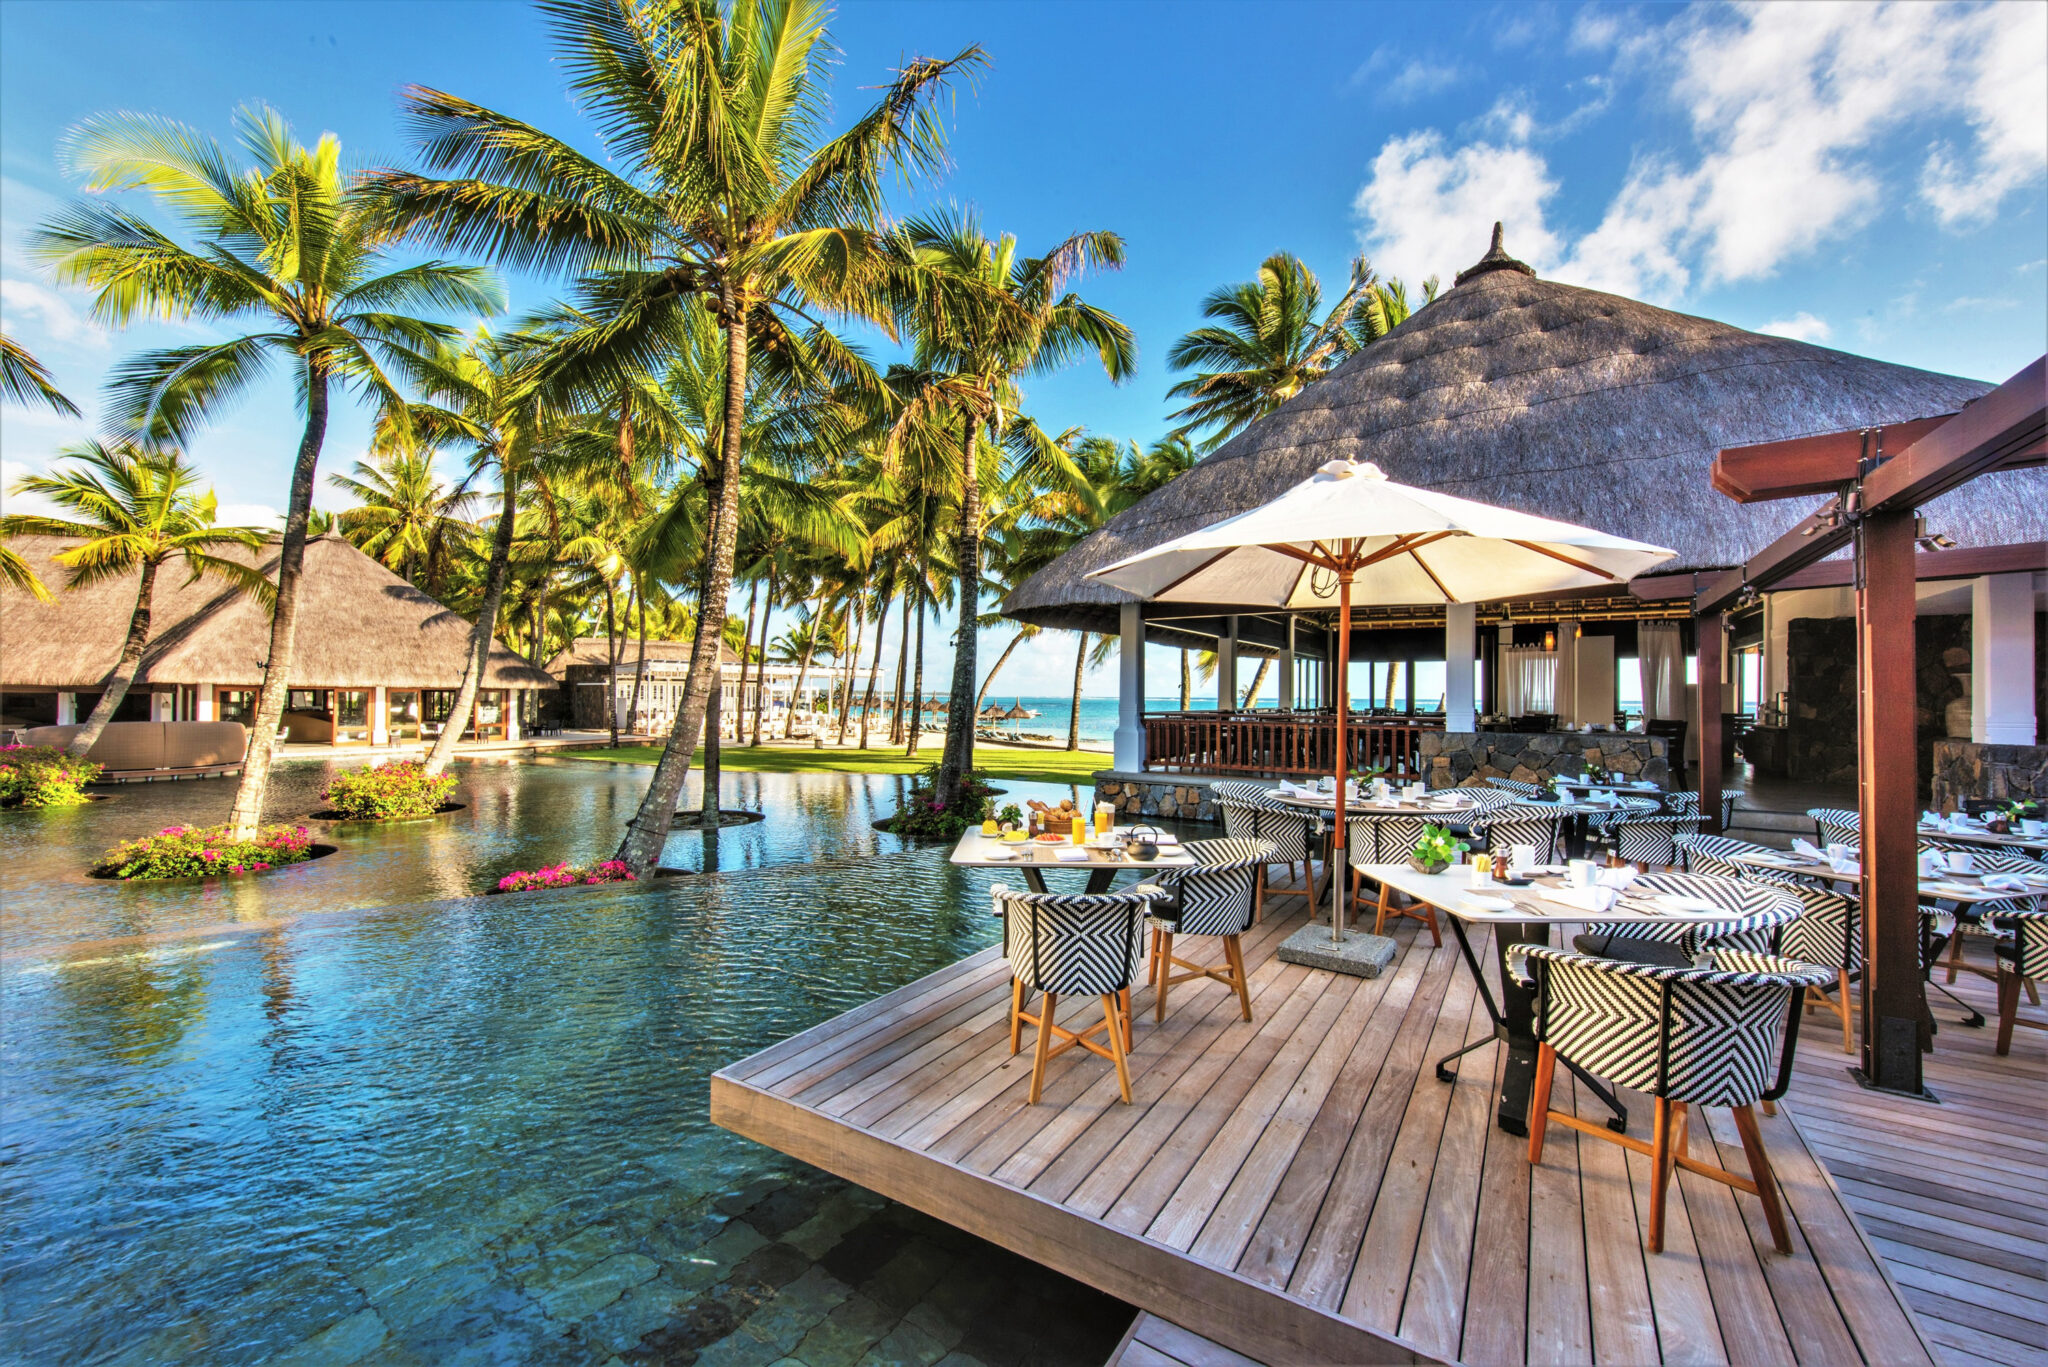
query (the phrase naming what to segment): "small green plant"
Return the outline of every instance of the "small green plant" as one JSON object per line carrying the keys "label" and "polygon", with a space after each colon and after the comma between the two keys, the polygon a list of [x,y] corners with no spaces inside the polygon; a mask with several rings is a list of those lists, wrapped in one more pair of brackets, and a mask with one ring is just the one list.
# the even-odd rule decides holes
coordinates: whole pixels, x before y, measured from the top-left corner
{"label": "small green plant", "polygon": [[1416,863],[1427,866],[1448,865],[1469,848],[1467,842],[1458,838],[1445,826],[1426,824],[1410,855]]}
{"label": "small green plant", "polygon": [[1019,827],[1023,826],[1025,819],[1022,808],[1016,804],[1012,803],[1003,806],[997,817],[998,823],[1006,823]]}
{"label": "small green plant", "polygon": [[433,815],[456,789],[458,779],[448,774],[429,777],[419,761],[392,761],[385,764],[341,771],[335,775],[322,795],[331,808],[349,820],[399,820]]}
{"label": "small green plant", "polygon": [[252,840],[231,840],[227,827],[171,827],[124,843],[107,852],[91,871],[98,876],[126,880],[156,880],[195,877],[220,877],[244,875],[302,862],[312,857],[313,842],[304,826],[276,825],[262,829]]}
{"label": "small green plant", "polygon": [[39,808],[75,806],[91,800],[83,788],[100,776],[102,765],[70,757],[49,746],[0,746],[0,807],[17,806]]}

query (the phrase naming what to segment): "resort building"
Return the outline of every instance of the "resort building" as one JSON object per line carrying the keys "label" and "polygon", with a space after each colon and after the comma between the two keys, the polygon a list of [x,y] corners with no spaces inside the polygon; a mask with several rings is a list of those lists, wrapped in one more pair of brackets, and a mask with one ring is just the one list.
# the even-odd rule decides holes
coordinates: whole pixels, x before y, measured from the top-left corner
{"label": "resort building", "polygon": [[[1677,550],[1670,565],[1609,592],[1420,608],[1355,605],[1350,691],[1370,704],[1364,754],[1440,783],[1497,775],[1531,779],[1596,748],[1610,764],[1684,782],[1707,744],[1724,761],[1742,753],[1760,774],[1842,786],[1854,781],[1856,697],[1851,561],[1840,553],[1724,613],[1695,617],[1694,593],[1768,544],[1806,511],[1805,505],[1737,501],[1710,483],[1711,466],[1722,449],[1867,428],[1870,460],[1896,453],[1994,386],[1889,364],[1539,278],[1496,245],[1413,318],[1093,534],[1007,597],[1005,615],[1047,627],[1122,635],[1116,763],[1100,786],[1126,810],[1169,813],[1189,774],[1290,773],[1280,730],[1328,727],[1335,612],[1251,613],[1232,604],[1144,603],[1087,575],[1119,560],[1267,501],[1333,459],[1370,459],[1392,480],[1592,527]],[[2044,570],[2048,570],[2048,473],[2036,466],[1992,473],[1927,504],[1918,563],[1920,787],[1940,798],[2031,793],[2048,784],[2048,750],[2043,749]],[[1143,642],[1218,653],[1216,711],[1146,714]],[[1277,707],[1243,709],[1237,663],[1251,655],[1277,662]],[[1720,707],[1699,716],[1701,633],[1710,633]]]}
{"label": "resort building", "polygon": [[[623,634],[616,642],[617,658],[613,666],[614,643],[603,636],[582,636],[548,662],[547,671],[559,684],[561,713],[574,729],[605,730],[616,720],[621,729],[629,726],[637,702],[640,734],[666,734],[683,699],[693,642],[650,639],[644,643]],[[765,724],[786,714],[798,684],[799,666],[783,662],[752,662],[743,671],[737,650],[721,644],[720,714],[723,731],[730,738],[737,717],[751,718],[758,699]],[[832,672],[826,664],[815,661],[804,678],[807,695],[821,695],[831,686]],[[609,688],[613,713],[607,716],[605,700]]]}
{"label": "resort building", "polygon": [[[330,532],[307,543],[295,662],[282,733],[287,742],[351,746],[432,740],[439,735],[463,676],[471,623]],[[73,541],[27,536],[9,541],[54,593],[47,605],[12,585],[0,583],[0,728],[15,729],[82,722],[97,702],[120,652],[135,603],[136,574],[66,591],[68,570],[54,558]],[[138,678],[115,716],[118,721],[253,721],[269,648],[270,614],[261,603],[212,579],[191,583],[173,562],[156,581],[150,636]],[[533,724],[538,700],[555,682],[514,652],[494,642],[468,739],[517,740]],[[234,552],[260,561],[275,578],[276,542],[256,552]]]}

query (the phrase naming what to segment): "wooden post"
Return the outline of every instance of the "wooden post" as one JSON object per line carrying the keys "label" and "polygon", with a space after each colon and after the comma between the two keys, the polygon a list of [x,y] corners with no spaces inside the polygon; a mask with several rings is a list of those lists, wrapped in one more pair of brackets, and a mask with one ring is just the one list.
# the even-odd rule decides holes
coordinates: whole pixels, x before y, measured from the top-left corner
{"label": "wooden post", "polygon": [[[1346,568],[1339,571],[1339,606],[1335,676],[1336,690],[1334,723],[1336,759],[1333,844],[1327,871],[1331,892],[1332,940],[1341,944],[1349,872],[1347,842],[1346,799],[1350,770],[1346,725],[1349,701],[1348,682],[1352,571]],[[1351,543],[1346,541],[1344,554],[1348,557],[1352,554]]]}
{"label": "wooden post", "polygon": [[1698,772],[1699,810],[1705,831],[1720,834],[1720,795],[1723,783],[1722,752],[1723,738],[1722,671],[1726,642],[1724,614],[1697,617],[1695,624],[1699,728],[1697,740],[1701,752]]}
{"label": "wooden post", "polygon": [[1862,1076],[1871,1086],[1912,1094],[1923,1093],[1921,1053],[1928,1022],[1919,963],[1916,814],[1917,796],[1915,629],[1914,511],[1911,507],[1866,514],[1857,529],[1858,764],[1862,883],[1866,947],[1863,983]]}

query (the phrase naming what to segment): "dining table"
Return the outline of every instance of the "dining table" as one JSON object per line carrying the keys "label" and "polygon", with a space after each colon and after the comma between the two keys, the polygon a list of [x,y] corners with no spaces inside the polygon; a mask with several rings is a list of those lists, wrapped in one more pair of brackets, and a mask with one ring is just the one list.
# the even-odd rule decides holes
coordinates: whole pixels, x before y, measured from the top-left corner
{"label": "dining table", "polygon": [[1961,842],[2003,849],[2017,850],[2037,855],[2048,854],[2048,833],[2029,835],[2019,831],[1993,832],[1975,824],[1956,826],[1944,822],[1932,824],[1921,822],[1916,827],[1917,836],[1930,839]]}
{"label": "dining table", "polygon": [[[1355,791],[1345,799],[1346,821],[1402,818],[1465,821],[1485,810],[1478,800],[1455,789],[1430,790],[1418,799],[1391,792],[1384,797]],[[1266,796],[1279,804],[1334,817],[1335,793],[1286,786],[1270,789]],[[1334,884],[1333,874],[1334,820],[1323,832],[1323,884],[1311,887],[1310,906],[1321,907]]]}
{"label": "dining table", "polygon": [[1106,893],[1119,873],[1132,872],[1143,876],[1151,872],[1191,868],[1197,863],[1175,836],[1164,834],[1156,857],[1142,861],[1130,845],[1126,828],[1103,840],[1091,834],[1085,844],[1074,844],[1068,836],[1055,841],[1042,841],[1034,837],[1018,843],[983,835],[978,828],[965,832],[948,859],[954,866],[1017,870],[1031,892],[1048,892],[1043,874],[1050,870],[1070,870],[1087,873],[1084,891],[1089,894]]}
{"label": "dining table", "polygon": [[[1443,912],[1493,1025],[1492,1037],[1468,1044],[1435,1062],[1437,1080],[1447,1083],[1456,1081],[1455,1059],[1495,1041],[1504,1045],[1505,1055],[1496,1102],[1496,1124],[1508,1134],[1525,1137],[1539,1042],[1534,1033],[1534,991],[1518,982],[1507,968],[1507,954],[1515,944],[1549,944],[1552,926],[1575,925],[1610,930],[1631,925],[1726,921],[1732,916],[1725,908],[1688,908],[1659,894],[1631,897],[1625,892],[1610,910],[1601,913],[1554,898],[1564,885],[1558,865],[1527,871],[1537,875],[1526,887],[1489,881],[1474,887],[1472,867],[1456,864],[1436,874],[1426,874],[1405,863],[1362,866],[1360,873]],[[1625,1133],[1628,1111],[1616,1095],[1597,1079],[1560,1057],[1582,1083],[1612,1111],[1607,1127]],[[1500,989],[1498,998],[1472,944],[1473,926],[1492,931]]]}

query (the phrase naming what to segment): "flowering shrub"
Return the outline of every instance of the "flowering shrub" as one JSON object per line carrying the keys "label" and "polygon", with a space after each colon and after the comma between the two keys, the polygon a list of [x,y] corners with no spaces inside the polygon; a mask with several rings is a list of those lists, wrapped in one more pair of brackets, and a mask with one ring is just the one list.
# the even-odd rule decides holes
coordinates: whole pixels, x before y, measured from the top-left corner
{"label": "flowering shrub", "polygon": [[331,781],[322,795],[333,810],[352,820],[391,820],[433,815],[455,790],[458,779],[446,773],[429,778],[422,762],[407,760],[341,771]]}
{"label": "flowering shrub", "polygon": [[625,861],[607,860],[589,866],[572,868],[567,862],[530,871],[517,871],[502,878],[497,885],[497,891],[505,892],[635,881],[636,877]]}
{"label": "flowering shrub", "polygon": [[99,876],[128,880],[156,880],[177,878],[237,876],[303,862],[311,857],[313,842],[304,826],[277,825],[261,829],[252,840],[231,840],[227,827],[167,827],[154,834],[128,841],[107,852],[92,871]]}
{"label": "flowering shrub", "polygon": [[90,800],[82,788],[98,778],[102,765],[68,757],[56,748],[47,746],[0,746],[0,806],[55,807],[78,805]]}
{"label": "flowering shrub", "polygon": [[979,825],[990,798],[999,792],[980,775],[969,773],[962,776],[956,796],[950,803],[942,803],[936,799],[937,764],[928,766],[913,780],[906,805],[882,825],[891,833],[920,839],[958,839],[970,826]]}

